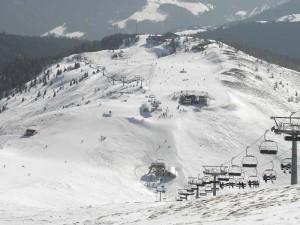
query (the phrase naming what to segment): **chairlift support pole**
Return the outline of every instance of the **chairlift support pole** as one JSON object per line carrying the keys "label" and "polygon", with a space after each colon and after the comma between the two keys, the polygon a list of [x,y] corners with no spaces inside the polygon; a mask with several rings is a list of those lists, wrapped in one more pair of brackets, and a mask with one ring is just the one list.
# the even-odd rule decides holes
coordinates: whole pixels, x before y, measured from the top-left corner
{"label": "chairlift support pole", "polygon": [[213,190],[213,196],[216,196],[216,183],[217,175],[215,174],[212,176],[214,177]]}
{"label": "chairlift support pole", "polygon": [[[292,114],[288,117],[272,117],[270,118],[274,120],[276,125],[271,129],[276,134],[286,134],[285,140],[288,141],[292,141],[292,156],[291,175],[291,185],[293,185],[298,184],[297,165],[297,141],[300,141],[300,117],[292,117],[293,114],[296,114],[294,113],[290,113]],[[285,119],[289,121],[288,123],[278,122],[279,119],[285,120]]]}
{"label": "chairlift support pole", "polygon": [[213,196],[216,196],[216,188],[217,180],[217,176],[224,175],[225,175],[228,173],[224,170],[228,168],[227,167],[223,170],[222,171],[222,166],[204,166],[205,171],[204,169],[203,173],[206,175],[209,175],[213,177],[214,178],[213,185]]}
{"label": "chairlift support pole", "polygon": [[291,183],[292,185],[297,184],[297,141],[293,141],[292,144],[292,157],[291,174]]}
{"label": "chairlift support pole", "polygon": [[159,199],[160,203],[162,199],[161,196],[162,198],[162,193],[165,193],[165,189],[164,186],[158,186],[156,190],[159,194]]}

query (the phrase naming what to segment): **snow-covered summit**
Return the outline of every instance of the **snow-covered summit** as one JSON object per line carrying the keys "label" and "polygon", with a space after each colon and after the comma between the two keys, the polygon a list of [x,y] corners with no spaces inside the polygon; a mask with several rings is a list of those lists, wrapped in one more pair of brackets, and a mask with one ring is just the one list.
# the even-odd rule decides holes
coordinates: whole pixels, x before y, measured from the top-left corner
{"label": "snow-covered summit", "polygon": [[[251,146],[248,153],[257,157],[259,176],[273,164],[278,176],[274,183],[261,184],[261,189],[289,184],[290,176],[279,171],[281,160],[290,157],[290,144],[283,141],[283,137],[268,133],[268,137],[278,142],[279,150],[277,158],[260,154],[258,150],[264,131],[274,125],[270,119],[271,115],[287,115],[299,107],[298,88],[300,84],[299,73],[267,63],[245,54],[221,43],[182,36],[179,40],[179,46],[175,53],[171,54],[172,48],[168,47],[170,40],[163,44],[146,43],[148,36],[144,34],[135,45],[114,51],[104,51],[70,56],[49,68],[35,81],[29,82],[30,90],[1,100],[0,106],[8,108],[0,114],[0,164],[2,168],[0,174],[1,185],[0,192],[1,208],[6,212],[1,219],[6,218],[10,206],[24,209],[28,219],[32,217],[27,213],[46,209],[64,210],[68,207],[76,207],[102,205],[109,207],[118,207],[127,202],[143,202],[139,207],[154,203],[156,196],[152,189],[148,187],[145,177],[152,162],[163,159],[167,166],[176,167],[177,177],[164,183],[167,201],[174,201],[178,189],[186,185],[188,177],[201,175],[204,165],[230,165],[230,160],[235,157],[234,162],[240,166],[246,146]],[[206,92],[210,99],[209,105],[179,105],[178,93],[190,93]],[[226,189],[217,193],[223,195],[234,192],[249,192],[253,189],[233,190]],[[37,134],[29,138],[23,136],[25,129],[36,129]],[[143,110],[143,105],[150,105],[154,109],[147,111]],[[245,179],[249,175],[251,171],[245,171]],[[79,63],[81,68],[74,68],[75,63]]]}
{"label": "snow-covered summit", "polygon": [[67,32],[67,27],[65,22],[64,24],[53,29],[52,30],[41,35],[42,37],[47,36],[61,37],[76,38],[80,38],[84,36],[86,34],[83,32],[78,31],[74,32]]}

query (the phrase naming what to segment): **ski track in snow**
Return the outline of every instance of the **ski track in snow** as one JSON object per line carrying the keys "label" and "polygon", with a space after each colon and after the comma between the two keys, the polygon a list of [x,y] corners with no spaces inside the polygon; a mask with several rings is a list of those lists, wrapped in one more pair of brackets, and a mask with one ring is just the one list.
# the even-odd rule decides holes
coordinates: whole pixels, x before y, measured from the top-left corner
{"label": "ski track in snow", "polygon": [[[59,69],[54,64],[50,69],[50,81],[54,84],[45,86],[41,84],[27,92],[0,100],[0,107],[7,103],[8,109],[0,114],[0,199],[1,203],[0,224],[95,224],[236,224],[240,223],[245,224],[299,224],[299,187],[285,187],[290,181],[290,176],[279,171],[281,159],[290,157],[290,153],[284,154],[273,162],[279,178],[273,183],[261,184],[262,190],[255,192],[251,189],[233,191],[229,189],[218,192],[219,197],[215,198],[207,197],[200,200],[180,203],[173,202],[177,189],[186,185],[188,176],[196,176],[201,173],[203,165],[219,165],[229,160],[245,149],[249,145],[257,141],[248,151],[259,159],[258,173],[260,177],[263,171],[271,167],[270,160],[275,157],[260,155],[258,149],[261,139],[256,141],[268,129],[274,125],[269,116],[275,115],[282,116],[299,109],[299,105],[295,100],[300,84],[299,73],[274,65],[263,62],[225,45],[221,49],[215,41],[202,52],[185,52],[183,46],[174,54],[159,59],[156,55],[166,51],[162,46],[151,46],[145,42],[147,36],[140,36],[139,42],[129,48],[123,48],[123,57],[112,59],[112,55],[119,51],[105,51],[81,54],[81,67],[56,77],[57,70],[73,65],[78,60],[72,55],[61,61]],[[166,164],[176,167],[179,177],[166,184],[166,193],[167,203],[154,203],[156,197],[154,192],[146,188],[141,176],[148,173],[148,165],[158,159],[164,159]],[[185,89],[208,92],[212,102],[207,107],[178,106],[178,102],[172,98]],[[141,110],[142,105],[149,102],[154,95],[160,103],[161,111],[153,112],[149,118]],[[283,137],[269,133],[268,136],[279,143],[279,155],[291,148],[290,143],[284,142]],[[37,135],[29,138],[21,137],[27,128],[32,128],[38,131]],[[77,84],[69,85],[72,79],[81,78],[86,71],[90,76]],[[199,42],[190,38],[185,47],[189,49]],[[143,88],[133,80],[138,74],[143,80]],[[240,155],[233,161],[239,165],[244,155]],[[43,94],[46,90],[46,95],[35,100],[39,91]],[[168,112],[168,118],[160,117],[163,112]],[[112,79],[113,74],[117,74],[114,86]],[[127,81],[123,87],[121,76]],[[274,90],[274,83],[278,82],[278,88]],[[293,96],[292,103],[286,100]],[[104,77],[101,73],[105,66]],[[100,73],[93,74],[98,68]]]}

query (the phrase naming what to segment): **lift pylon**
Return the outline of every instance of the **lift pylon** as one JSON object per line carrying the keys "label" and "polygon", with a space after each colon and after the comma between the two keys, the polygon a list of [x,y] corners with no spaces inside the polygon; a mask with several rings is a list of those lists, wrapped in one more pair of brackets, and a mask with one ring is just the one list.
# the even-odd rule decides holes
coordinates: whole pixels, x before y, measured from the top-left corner
{"label": "lift pylon", "polygon": [[227,167],[221,166],[204,166],[204,171],[202,172],[206,175],[209,175],[213,177],[214,180],[210,183],[213,183],[213,196],[216,196],[216,191],[217,189],[216,184],[220,182],[218,180],[217,182],[217,177],[223,175],[223,176],[227,174]]}
{"label": "lift pylon", "polygon": [[291,184],[293,185],[297,184],[297,141],[300,141],[300,117],[294,117],[292,116],[296,113],[290,113],[292,114],[288,117],[272,117],[270,118],[274,120],[275,126],[271,129],[275,134],[279,134],[279,135],[283,134],[287,135],[285,138],[286,141],[292,141],[292,153],[291,174]]}

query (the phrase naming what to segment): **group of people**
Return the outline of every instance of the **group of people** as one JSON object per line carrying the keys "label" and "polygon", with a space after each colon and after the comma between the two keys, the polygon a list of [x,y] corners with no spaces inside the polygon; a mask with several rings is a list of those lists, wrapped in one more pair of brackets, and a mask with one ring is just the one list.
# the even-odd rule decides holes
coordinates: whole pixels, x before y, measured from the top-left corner
{"label": "group of people", "polygon": [[[247,183],[242,181],[238,181],[240,182],[235,183],[237,182],[230,182],[226,183],[222,182],[219,183],[220,188],[222,189],[225,187],[223,186],[228,186],[230,188],[234,188],[235,186],[239,188],[240,190],[241,188],[244,189],[247,185]],[[251,187],[256,188],[260,186],[258,185],[260,185],[258,180],[252,180],[254,181],[248,180],[248,185],[251,189]]]}
{"label": "group of people", "polygon": [[263,180],[264,180],[266,184],[269,179],[273,184],[273,182],[276,178],[276,176],[272,174],[266,175],[268,174],[264,174],[263,176]]}
{"label": "group of people", "polygon": [[255,181],[248,180],[248,185],[251,189],[251,187],[254,188],[258,188],[259,186],[259,181],[257,180],[253,180]]}

